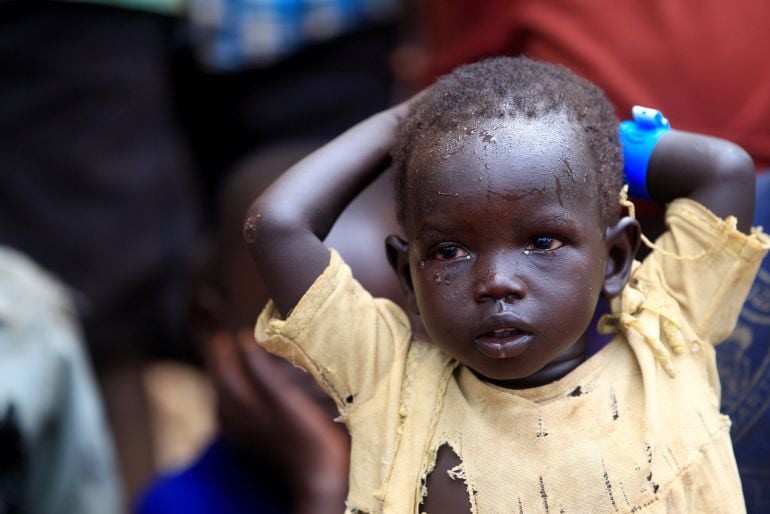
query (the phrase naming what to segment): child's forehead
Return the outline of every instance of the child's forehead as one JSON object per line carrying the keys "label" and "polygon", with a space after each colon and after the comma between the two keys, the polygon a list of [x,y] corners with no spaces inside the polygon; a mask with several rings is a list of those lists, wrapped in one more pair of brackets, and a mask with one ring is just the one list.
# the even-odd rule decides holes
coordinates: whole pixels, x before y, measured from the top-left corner
{"label": "child's forehead", "polygon": [[553,182],[556,177],[565,178],[563,186],[573,188],[591,181],[594,164],[584,138],[578,126],[561,113],[554,113],[549,115],[533,118],[526,117],[473,120],[448,130],[436,130],[418,144],[409,165],[410,187],[413,193],[423,185],[433,185],[437,182],[456,182],[459,187],[471,180],[516,178],[526,174],[532,182]]}
{"label": "child's forehead", "polygon": [[405,209],[407,232],[411,232],[428,219],[447,219],[457,216],[491,216],[499,220],[515,211],[520,214],[537,215],[552,211],[567,218],[577,216],[586,223],[598,222],[599,216],[593,160],[582,135],[566,117],[555,116],[545,118],[514,120],[488,120],[474,124],[469,124],[457,131],[448,131],[435,138],[433,143],[416,147],[417,154],[408,176],[407,189],[408,205]]}

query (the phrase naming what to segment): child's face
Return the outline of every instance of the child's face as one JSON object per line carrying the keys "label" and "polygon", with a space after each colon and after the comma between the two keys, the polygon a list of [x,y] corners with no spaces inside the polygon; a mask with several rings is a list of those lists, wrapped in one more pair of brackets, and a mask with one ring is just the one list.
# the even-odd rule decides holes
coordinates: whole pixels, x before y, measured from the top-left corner
{"label": "child's face", "polygon": [[585,334],[603,287],[608,252],[593,181],[589,172],[593,163],[582,140],[565,117],[555,115],[533,120],[493,120],[442,138],[435,146],[418,151],[411,164],[406,219],[409,265],[417,308],[432,341],[457,359],[488,379],[510,381],[542,374],[562,374],[582,362]]}

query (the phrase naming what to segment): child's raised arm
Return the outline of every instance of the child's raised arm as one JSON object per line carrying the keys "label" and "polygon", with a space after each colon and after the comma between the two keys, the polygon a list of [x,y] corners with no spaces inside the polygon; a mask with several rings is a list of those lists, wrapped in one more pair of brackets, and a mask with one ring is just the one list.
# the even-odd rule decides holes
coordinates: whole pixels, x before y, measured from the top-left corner
{"label": "child's raised arm", "polygon": [[244,234],[254,260],[271,297],[282,314],[287,315],[329,263],[329,252],[322,242],[347,204],[387,166],[391,149],[399,122],[408,109],[408,101],[371,117],[355,126],[293,166],[256,200],[249,209],[244,228]]}
{"label": "child's raised arm", "polygon": [[755,197],[755,169],[750,156],[738,145],[721,139],[687,132],[672,130],[663,136],[656,145],[650,159],[647,171],[647,187],[651,197],[656,201],[664,203],[679,197],[688,197],[700,203],[722,218],[732,215],[736,217],[740,231],[747,232],[750,227],[753,216]]}

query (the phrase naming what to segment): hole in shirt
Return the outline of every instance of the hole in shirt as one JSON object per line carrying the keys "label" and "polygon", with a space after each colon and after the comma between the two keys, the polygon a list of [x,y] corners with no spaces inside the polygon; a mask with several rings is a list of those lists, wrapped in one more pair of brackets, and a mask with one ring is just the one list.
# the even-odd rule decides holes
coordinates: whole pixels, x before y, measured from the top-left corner
{"label": "hole in shirt", "polygon": [[437,451],[436,464],[433,470],[427,477],[426,482],[427,494],[420,505],[419,512],[430,514],[471,514],[471,504],[462,468],[462,462],[460,458],[448,444],[442,444]]}

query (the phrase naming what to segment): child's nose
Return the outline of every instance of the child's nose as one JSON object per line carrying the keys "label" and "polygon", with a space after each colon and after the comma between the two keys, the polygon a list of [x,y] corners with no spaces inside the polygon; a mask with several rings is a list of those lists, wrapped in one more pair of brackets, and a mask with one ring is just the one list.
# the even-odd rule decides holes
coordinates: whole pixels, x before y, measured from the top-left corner
{"label": "child's nose", "polygon": [[503,267],[493,267],[483,271],[477,279],[474,290],[474,298],[477,302],[494,301],[502,300],[509,302],[523,299],[526,295],[524,283],[508,265],[505,270]]}

